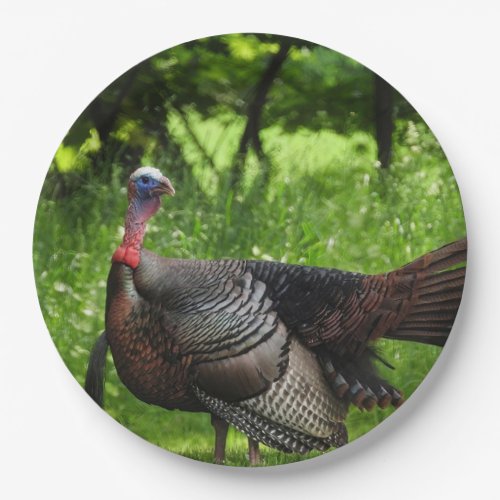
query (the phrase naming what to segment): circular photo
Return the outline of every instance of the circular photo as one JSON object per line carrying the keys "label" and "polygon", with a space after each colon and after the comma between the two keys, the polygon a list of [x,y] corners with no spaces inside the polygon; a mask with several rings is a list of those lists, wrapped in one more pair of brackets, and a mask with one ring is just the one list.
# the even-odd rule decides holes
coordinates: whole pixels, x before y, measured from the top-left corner
{"label": "circular photo", "polygon": [[92,101],[74,123],[56,151],[41,192],[35,223],[33,255],[39,301],[50,335],[69,370],[93,400],[122,425],[152,443],[177,454],[209,463],[246,467],[288,464],[337,450],[374,428],[410,397],[432,367],[449,336],[460,302],[465,278],[466,232],[459,191],[440,144],[416,110],[385,80],[356,61],[306,40],[266,34],[231,34],[195,40],[154,55],[120,76]]}

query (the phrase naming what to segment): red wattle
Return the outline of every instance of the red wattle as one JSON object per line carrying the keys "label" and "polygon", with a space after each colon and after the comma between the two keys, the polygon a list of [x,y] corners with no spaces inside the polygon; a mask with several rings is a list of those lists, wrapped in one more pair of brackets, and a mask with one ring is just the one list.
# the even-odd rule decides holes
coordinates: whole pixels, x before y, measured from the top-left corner
{"label": "red wattle", "polygon": [[122,263],[132,268],[132,269],[136,269],[140,262],[140,255],[139,251],[135,248],[130,246],[126,246],[120,245],[114,253],[112,257],[112,261]]}

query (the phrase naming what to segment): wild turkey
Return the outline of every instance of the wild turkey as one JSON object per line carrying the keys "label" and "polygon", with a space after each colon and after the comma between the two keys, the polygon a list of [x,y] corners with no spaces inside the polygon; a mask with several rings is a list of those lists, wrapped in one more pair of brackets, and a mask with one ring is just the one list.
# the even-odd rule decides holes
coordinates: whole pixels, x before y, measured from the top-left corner
{"label": "wild turkey", "polygon": [[251,463],[258,462],[258,442],[285,452],[305,452],[343,446],[348,438],[344,422],[350,404],[369,411],[375,406],[401,405],[402,393],[378,376],[374,362],[379,358],[372,345],[381,337],[441,346],[445,343],[459,307],[465,274],[466,252],[466,239],[457,241],[432,252],[397,270],[384,274],[371,275],[271,262],[236,260],[211,261],[168,259],[142,249],[147,220],[159,209],[161,194],[174,195],[174,190],[169,180],[153,167],[141,167],[131,175],[128,187],[129,204],[123,241],[113,256],[107,286],[106,329],[97,342],[91,355],[86,382],[87,392],[102,405],[103,376],[106,351],[109,343],[118,375],[128,389],[142,401],[169,409],[211,413],[216,433],[215,462],[223,463],[228,423],[249,436]]}

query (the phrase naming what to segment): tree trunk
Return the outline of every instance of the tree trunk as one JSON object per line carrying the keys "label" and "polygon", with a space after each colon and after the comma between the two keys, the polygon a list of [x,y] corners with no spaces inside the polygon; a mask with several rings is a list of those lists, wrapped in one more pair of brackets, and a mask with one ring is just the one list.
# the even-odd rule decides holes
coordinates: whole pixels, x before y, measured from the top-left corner
{"label": "tree trunk", "polygon": [[238,152],[237,171],[238,178],[241,177],[241,170],[243,166],[245,158],[251,145],[261,161],[265,158],[259,133],[260,129],[260,121],[263,107],[272,84],[287,57],[293,42],[293,39],[284,38],[277,53],[272,56],[260,80],[255,87],[253,97],[248,105],[247,112],[247,123],[240,141]]}
{"label": "tree trunk", "polygon": [[375,110],[375,118],[376,138],[378,150],[378,159],[382,168],[388,168],[390,164],[392,153],[393,111],[393,90],[392,86],[379,76],[375,74],[374,78]]}

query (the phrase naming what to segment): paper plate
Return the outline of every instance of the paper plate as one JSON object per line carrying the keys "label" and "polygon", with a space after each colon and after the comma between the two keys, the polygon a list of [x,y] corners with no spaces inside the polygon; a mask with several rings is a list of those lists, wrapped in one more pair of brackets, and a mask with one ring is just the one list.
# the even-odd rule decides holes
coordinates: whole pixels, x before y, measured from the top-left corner
{"label": "paper plate", "polygon": [[437,140],[417,111],[385,80],[361,64],[330,49],[305,40],[265,34],[231,34],[195,40],[154,55],[117,78],[89,104],[69,130],[50,165],[38,206],[34,238],[34,265],[40,303],[50,335],[73,376],[114,419],[153,444],[192,459],[237,466],[285,464],[333,452],[374,428],[412,395],[435,362],[449,336],[460,302],[465,275],[466,233],[460,196],[452,171]]}

